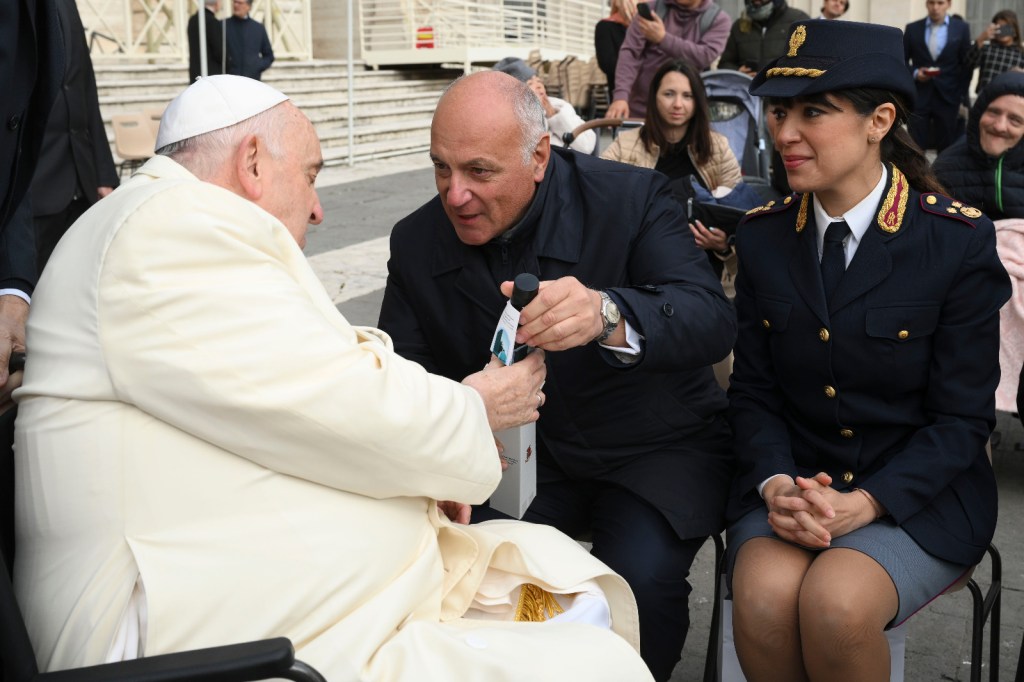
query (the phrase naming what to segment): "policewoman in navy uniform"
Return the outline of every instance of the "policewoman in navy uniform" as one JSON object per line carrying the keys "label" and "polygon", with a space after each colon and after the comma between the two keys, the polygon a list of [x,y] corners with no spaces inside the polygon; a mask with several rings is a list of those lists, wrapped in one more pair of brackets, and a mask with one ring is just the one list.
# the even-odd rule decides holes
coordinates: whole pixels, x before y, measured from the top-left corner
{"label": "policewoman in navy uniform", "polygon": [[1009,279],[996,254],[993,224],[977,210],[947,197],[903,127],[912,108],[914,85],[902,62],[902,33],[894,28],[850,22],[807,21],[791,26],[788,52],[764,68],[751,83],[751,93],[766,99],[771,131],[795,194],[751,211],[738,230],[736,247],[740,261],[736,302],[739,325],[729,409],[739,466],[729,506],[729,559],[737,652],[747,680],[888,680],[890,664],[884,630],[899,623],[942,592],[982,556],[993,535],[997,513],[996,484],[985,446],[995,422],[994,393],[998,380],[999,309],[1010,295]]}

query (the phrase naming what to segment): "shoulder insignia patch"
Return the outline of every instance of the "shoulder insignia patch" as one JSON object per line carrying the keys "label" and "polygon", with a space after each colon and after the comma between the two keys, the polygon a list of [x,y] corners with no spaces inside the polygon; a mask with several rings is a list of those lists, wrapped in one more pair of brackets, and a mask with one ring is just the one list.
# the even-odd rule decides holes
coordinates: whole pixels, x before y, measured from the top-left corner
{"label": "shoulder insignia patch", "polygon": [[977,219],[983,216],[982,211],[974,207],[966,205],[961,202],[937,193],[921,194],[921,208],[931,214],[951,218],[975,228]]}
{"label": "shoulder insignia patch", "polygon": [[763,205],[751,209],[746,212],[746,216],[751,216],[779,212],[790,208],[798,202],[794,200],[801,195],[793,194],[783,198],[772,200]]}

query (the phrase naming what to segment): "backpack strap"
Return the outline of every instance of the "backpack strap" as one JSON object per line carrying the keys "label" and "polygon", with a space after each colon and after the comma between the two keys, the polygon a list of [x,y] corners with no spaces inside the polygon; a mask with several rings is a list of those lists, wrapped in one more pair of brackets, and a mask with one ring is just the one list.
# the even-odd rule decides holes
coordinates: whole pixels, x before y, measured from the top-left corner
{"label": "backpack strap", "polygon": [[[698,40],[702,37],[711,26],[721,11],[721,7],[715,2],[711,2],[707,8],[702,14],[698,24]],[[655,0],[653,10],[664,22],[668,13],[668,8],[663,0]]]}
{"label": "backpack strap", "polygon": [[712,2],[701,16],[698,27],[699,37],[701,38],[711,26],[721,11],[721,7],[716,3]]}

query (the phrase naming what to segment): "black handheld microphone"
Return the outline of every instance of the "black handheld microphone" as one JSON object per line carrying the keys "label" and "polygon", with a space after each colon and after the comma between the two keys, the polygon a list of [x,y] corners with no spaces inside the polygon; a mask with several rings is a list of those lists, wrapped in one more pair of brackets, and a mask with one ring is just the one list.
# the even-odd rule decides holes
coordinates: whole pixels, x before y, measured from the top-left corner
{"label": "black handheld microphone", "polygon": [[[512,307],[520,311],[530,303],[537,295],[539,288],[539,280],[535,275],[528,273],[521,273],[515,277],[513,291],[510,300]],[[533,348],[525,344],[514,345],[513,354],[513,363],[522,360]]]}

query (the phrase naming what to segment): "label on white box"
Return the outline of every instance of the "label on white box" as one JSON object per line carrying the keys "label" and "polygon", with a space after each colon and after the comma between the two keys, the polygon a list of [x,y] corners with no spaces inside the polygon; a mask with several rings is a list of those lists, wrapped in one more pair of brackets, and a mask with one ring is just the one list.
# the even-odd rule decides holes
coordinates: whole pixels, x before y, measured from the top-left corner
{"label": "label on white box", "polygon": [[510,365],[515,361],[514,352],[515,336],[518,326],[521,311],[516,310],[510,303],[507,303],[499,319],[491,345],[491,352],[506,366]]}
{"label": "label on white box", "polygon": [[495,509],[520,520],[535,497],[537,477],[536,466],[537,453],[535,424],[531,423],[496,433],[496,437],[504,446],[503,458],[509,465],[502,475],[501,481],[490,498],[490,506]]}

